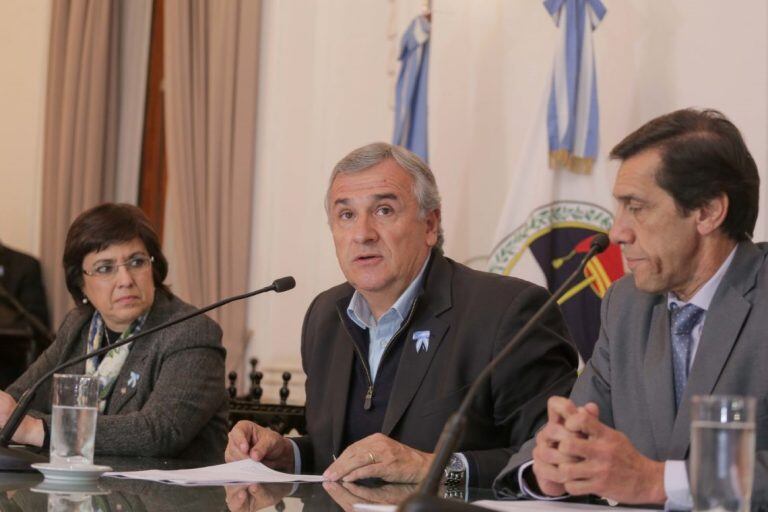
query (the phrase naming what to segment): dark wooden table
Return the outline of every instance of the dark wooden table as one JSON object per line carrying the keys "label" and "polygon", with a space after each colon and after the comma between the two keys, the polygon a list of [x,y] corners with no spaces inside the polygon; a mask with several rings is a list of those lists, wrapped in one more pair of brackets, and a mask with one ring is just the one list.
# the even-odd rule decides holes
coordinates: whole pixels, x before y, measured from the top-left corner
{"label": "dark wooden table", "polygon": [[[243,486],[188,487],[144,481],[112,478],[102,478],[91,488],[82,489],[72,488],[47,491],[41,475],[34,473],[0,473],[0,512],[67,510],[111,512],[146,511],[230,511],[243,512],[259,510],[276,511],[327,511],[352,510],[352,504],[363,502],[377,503],[396,502],[408,496],[416,487],[404,485],[348,485],[311,483],[307,484],[262,484]],[[143,458],[97,458],[96,463],[109,465],[117,470],[162,469],[179,469],[203,465],[187,461]],[[491,499],[491,491],[470,489],[470,499]]]}

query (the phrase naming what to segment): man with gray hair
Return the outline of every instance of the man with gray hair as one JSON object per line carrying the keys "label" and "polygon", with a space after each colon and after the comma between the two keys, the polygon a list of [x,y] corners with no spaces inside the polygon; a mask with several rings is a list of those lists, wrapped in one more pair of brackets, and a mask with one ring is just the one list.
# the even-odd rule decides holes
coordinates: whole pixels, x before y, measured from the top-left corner
{"label": "man with gray hair", "polygon": [[[547,299],[546,290],[521,280],[472,270],[445,257],[442,252],[441,203],[434,176],[425,163],[407,149],[378,142],[354,150],[337,164],[331,176],[325,203],[338,261],[347,281],[316,296],[305,317],[302,334],[302,361],[306,376],[306,408],[307,436],[289,439],[249,422],[239,422],[231,432],[225,458],[229,461],[250,457],[276,469],[292,472],[321,472],[329,480],[351,481],[374,477],[393,482],[419,482],[425,475],[445,420],[456,410],[475,377]],[[577,356],[559,311],[555,308],[496,371],[474,403],[462,443],[446,471],[446,481],[462,491],[466,485],[487,487],[508,458],[546,419],[546,398],[570,390],[576,376]]]}

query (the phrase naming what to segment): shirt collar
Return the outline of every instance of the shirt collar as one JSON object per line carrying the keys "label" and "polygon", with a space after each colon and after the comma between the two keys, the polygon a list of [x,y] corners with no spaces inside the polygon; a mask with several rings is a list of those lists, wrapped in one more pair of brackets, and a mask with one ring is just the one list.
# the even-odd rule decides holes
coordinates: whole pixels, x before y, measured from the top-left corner
{"label": "shirt collar", "polygon": [[718,287],[731,264],[738,246],[732,249],[729,255],[716,272],[694,295],[690,300],[686,302],[679,299],[671,292],[668,293],[668,309],[673,304],[680,306],[687,304],[693,304],[705,311],[707,311]]}
{"label": "shirt collar", "polygon": [[[431,258],[431,252],[426,259],[419,273],[400,296],[388,311],[380,318],[383,318],[392,312],[399,317],[400,323],[404,320],[415,300],[422,283],[427,266]],[[370,329],[377,326],[377,322],[371,310],[369,305],[361,293],[356,290],[353,295],[347,308],[347,314],[350,319],[362,329]]]}

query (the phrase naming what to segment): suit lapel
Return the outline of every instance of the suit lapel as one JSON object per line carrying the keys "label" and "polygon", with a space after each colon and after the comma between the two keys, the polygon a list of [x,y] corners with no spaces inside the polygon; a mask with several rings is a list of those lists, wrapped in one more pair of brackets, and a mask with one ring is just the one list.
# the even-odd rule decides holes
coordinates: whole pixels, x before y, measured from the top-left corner
{"label": "suit lapel", "polygon": [[[389,436],[402,417],[419,389],[448,330],[449,324],[438,316],[451,307],[452,271],[444,257],[435,251],[432,256],[433,260],[425,280],[423,293],[417,300],[415,315],[406,333],[402,352],[382,426],[382,433]],[[412,337],[414,331],[430,331],[428,350],[417,354]]]}
{"label": "suit lapel", "polygon": [[[82,306],[77,308],[73,314],[76,318],[71,322],[72,328],[67,332],[60,331],[56,335],[57,339],[61,336],[69,338],[74,337],[77,339],[71,342],[67,341],[69,345],[61,354],[57,364],[61,364],[70,359],[87,354],[88,344],[88,333],[92,316],[94,311],[90,306]],[[85,369],[86,363],[83,361],[72,366],[65,368],[61,373],[80,374],[85,374]]]}
{"label": "suit lapel", "polygon": [[675,420],[670,447],[670,456],[677,459],[685,458],[690,440],[690,398],[694,395],[712,393],[751,309],[751,303],[744,297],[754,286],[763,255],[751,242],[741,243],[732,263],[717,290],[707,311],[701,337],[691,369],[680,409]]}
{"label": "suit lapel", "polygon": [[[382,426],[382,431],[385,435],[389,435],[403,415],[419,389],[437,352],[438,348],[448,329],[448,324],[440,319],[432,317],[418,322],[413,322],[411,327],[407,331],[403,349]],[[430,331],[429,346],[426,352],[416,353],[415,343],[412,339],[413,331]]]}
{"label": "suit lapel", "polygon": [[[143,384],[142,380],[148,379],[149,368],[145,368],[145,362],[148,356],[162,337],[163,333],[159,332],[130,345],[130,351],[113,386],[107,408],[108,414],[116,414],[120,412],[135,394],[138,388]],[[170,318],[169,308],[170,300],[163,294],[157,293],[149,314],[142,329],[147,330],[159,325]],[[136,375],[132,379],[132,374]]]}
{"label": "suit lapel", "polygon": [[649,345],[645,353],[643,369],[648,404],[651,415],[651,421],[655,443],[659,457],[664,459],[670,439],[674,417],[675,406],[669,319],[665,300],[661,300],[653,308],[649,337]]}
{"label": "suit lapel", "polygon": [[145,340],[131,345],[130,351],[114,384],[108,406],[109,414],[118,414],[134,395],[144,379],[148,378],[147,373],[149,368],[145,368],[145,362],[152,348],[152,343]]}
{"label": "suit lapel", "polygon": [[337,309],[339,316],[340,328],[343,332],[340,337],[334,337],[338,341],[334,344],[332,360],[334,364],[334,368],[329,369],[328,390],[328,396],[337,397],[332,402],[331,412],[332,422],[332,454],[337,457],[342,451],[342,438],[344,430],[346,411],[350,385],[350,379],[354,358],[354,341],[348,331],[343,317],[346,313],[346,308],[351,296],[337,302]]}

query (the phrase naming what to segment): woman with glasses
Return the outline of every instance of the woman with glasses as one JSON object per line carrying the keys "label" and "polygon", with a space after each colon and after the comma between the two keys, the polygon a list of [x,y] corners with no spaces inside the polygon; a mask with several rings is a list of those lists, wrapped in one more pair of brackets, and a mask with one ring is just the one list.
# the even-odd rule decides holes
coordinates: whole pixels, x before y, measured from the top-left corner
{"label": "woman with glasses", "polygon": [[[207,316],[199,316],[115,349],[100,359],[92,358],[69,369],[67,373],[95,375],[101,380],[95,447],[96,455],[135,455],[216,460],[225,451],[227,426],[227,401],[224,382],[225,352],[221,345],[221,328]],[[173,295],[164,283],[169,265],[161,251],[159,240],[147,217],[135,205],[106,203],[84,212],[71,225],[66,238],[63,262],[67,287],[77,305],[65,318],[58,331],[55,341],[25,373],[4,392],[0,392],[0,424],[4,424],[20,394],[45,373],[60,363],[192,311],[192,307]],[[49,442],[51,402],[51,379],[38,390],[30,412],[23,420],[14,438],[15,442],[45,447]]]}

